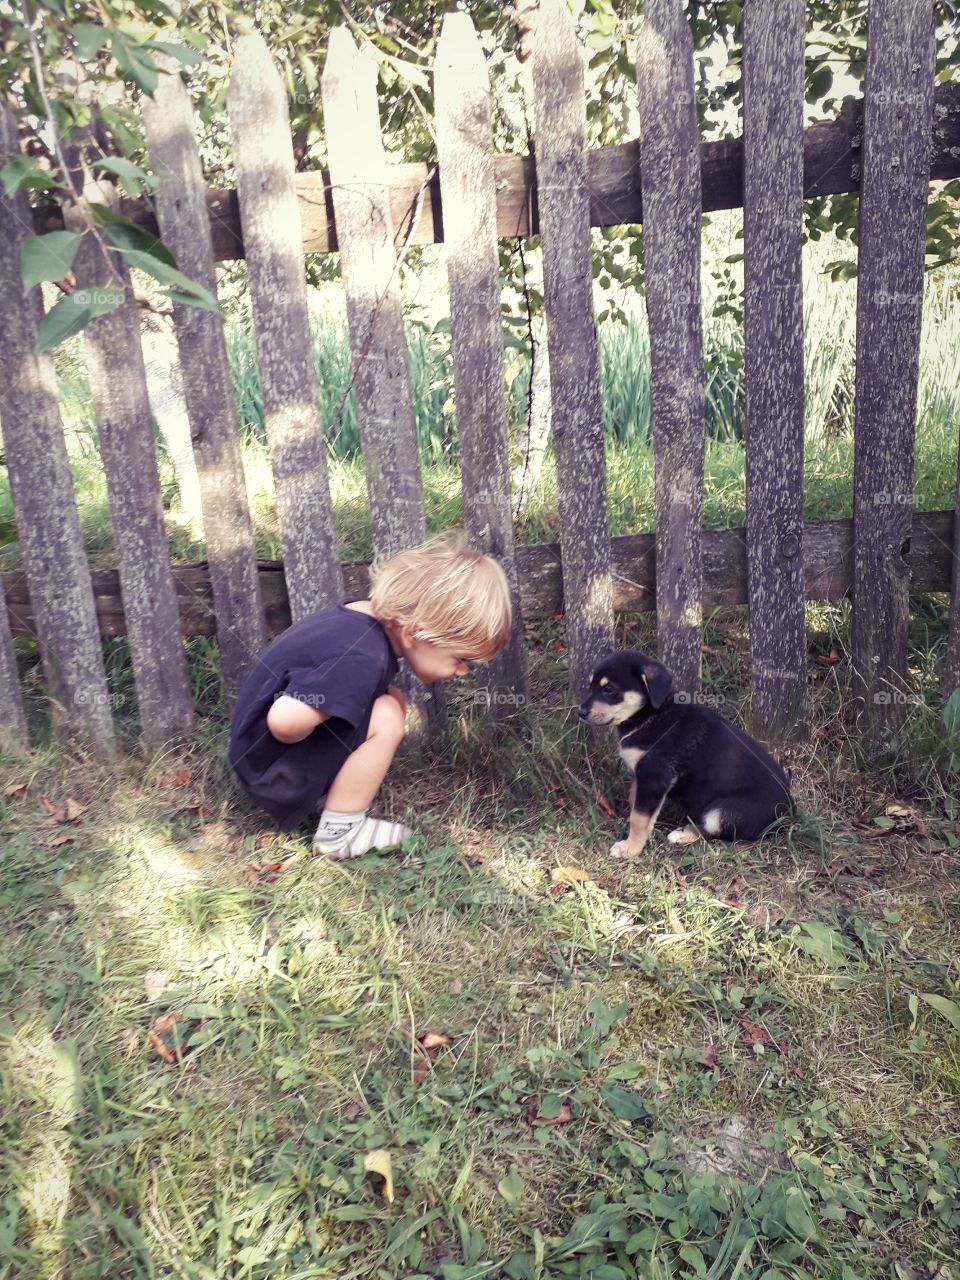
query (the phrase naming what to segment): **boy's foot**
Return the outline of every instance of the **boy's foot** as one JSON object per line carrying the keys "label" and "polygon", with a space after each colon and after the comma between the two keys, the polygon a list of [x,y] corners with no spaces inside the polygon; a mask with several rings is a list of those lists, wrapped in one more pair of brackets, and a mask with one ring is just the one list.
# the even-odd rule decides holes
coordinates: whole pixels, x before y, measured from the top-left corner
{"label": "boy's foot", "polygon": [[357,813],[344,813],[324,810],[313,840],[313,851],[334,860],[348,859],[358,857],[374,849],[388,849],[398,846],[402,840],[413,835],[413,830],[399,823],[370,817],[368,810]]}

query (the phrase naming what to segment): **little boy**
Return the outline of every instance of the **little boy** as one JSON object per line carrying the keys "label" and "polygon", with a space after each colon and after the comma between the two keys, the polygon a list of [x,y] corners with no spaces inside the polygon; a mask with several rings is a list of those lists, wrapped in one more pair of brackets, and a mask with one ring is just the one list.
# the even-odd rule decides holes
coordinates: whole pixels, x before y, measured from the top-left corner
{"label": "little boy", "polygon": [[493,559],[463,546],[460,538],[440,537],[372,566],[370,599],[349,599],[299,620],[267,647],[241,686],[233,718],[228,757],[244,789],[285,831],[294,829],[322,804],[322,812],[313,843],[314,851],[335,859],[357,857],[373,849],[394,847],[413,832],[400,824],[367,815],[403,735],[407,703],[392,683],[401,657],[425,684],[466,674],[471,663],[488,661],[503,649],[511,632],[512,612],[506,575]]}

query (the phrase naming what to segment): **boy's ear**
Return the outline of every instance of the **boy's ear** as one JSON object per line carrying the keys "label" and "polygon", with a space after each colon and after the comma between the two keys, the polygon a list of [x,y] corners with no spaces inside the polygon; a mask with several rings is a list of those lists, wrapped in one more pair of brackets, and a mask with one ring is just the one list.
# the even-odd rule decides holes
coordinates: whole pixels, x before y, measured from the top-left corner
{"label": "boy's ear", "polygon": [[655,709],[659,709],[673,693],[673,680],[669,671],[660,663],[649,660],[642,666],[642,676],[647,692],[650,703]]}

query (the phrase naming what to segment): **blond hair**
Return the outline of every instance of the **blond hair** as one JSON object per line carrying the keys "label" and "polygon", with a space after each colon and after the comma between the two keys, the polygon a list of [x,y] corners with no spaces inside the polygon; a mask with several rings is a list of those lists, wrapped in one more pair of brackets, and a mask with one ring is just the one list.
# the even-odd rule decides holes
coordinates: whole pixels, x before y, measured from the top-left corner
{"label": "blond hair", "polygon": [[377,558],[371,567],[371,607],[378,620],[408,627],[414,638],[456,650],[457,655],[469,661],[487,662],[504,648],[512,627],[512,609],[508,581],[502,567],[492,558],[467,547],[462,534],[447,533],[384,560]]}

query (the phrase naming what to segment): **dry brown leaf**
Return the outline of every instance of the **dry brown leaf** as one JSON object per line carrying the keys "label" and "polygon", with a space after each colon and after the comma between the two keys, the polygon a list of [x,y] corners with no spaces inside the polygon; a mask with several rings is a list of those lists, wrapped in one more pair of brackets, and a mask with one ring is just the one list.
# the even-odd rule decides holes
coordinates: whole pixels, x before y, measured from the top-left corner
{"label": "dry brown leaf", "polygon": [[29,786],[28,782],[10,784],[4,789],[4,797],[11,798],[22,797],[27,791]]}
{"label": "dry brown leaf", "polygon": [[597,789],[594,794],[597,805],[605,815],[611,819],[615,817],[615,812],[608,798]]}
{"label": "dry brown leaf", "polygon": [[85,806],[83,806],[71,798],[68,798],[63,813],[63,821],[68,822],[74,822],[78,821],[85,811]]}
{"label": "dry brown leaf", "polygon": [[64,834],[52,838],[46,841],[46,846],[50,848],[55,848],[60,847],[66,844],[75,842],[76,837],[71,834]]}
{"label": "dry brown leaf", "polygon": [[166,1064],[173,1064],[185,1053],[187,1048],[186,1044],[180,1041],[176,1029],[177,1023],[183,1020],[179,1013],[171,1013],[157,1018],[148,1032],[148,1038],[153,1048]]}
{"label": "dry brown leaf", "polygon": [[779,1047],[766,1030],[741,1014],[736,1014],[737,1020],[740,1023],[743,1041],[751,1049],[758,1045],[764,1047],[769,1046],[780,1052]]}
{"label": "dry brown leaf", "polygon": [[383,1193],[386,1200],[392,1204],[394,1197],[394,1193],[392,1173],[392,1162],[390,1153],[382,1149],[377,1149],[366,1152],[364,1159],[364,1171],[378,1175],[384,1179]]}
{"label": "dry brown leaf", "polygon": [[433,1052],[442,1047],[446,1047],[452,1044],[452,1036],[448,1033],[441,1031],[440,1032],[427,1030],[421,1033],[416,1037],[417,1041],[424,1050],[428,1052]]}
{"label": "dry brown leaf", "polygon": [[730,883],[723,901],[728,905],[742,909],[743,904],[741,895],[746,883],[741,875],[736,875]]}
{"label": "dry brown leaf", "polygon": [[364,1111],[362,1104],[355,1100],[352,1100],[345,1105],[343,1112],[343,1117],[346,1122],[351,1123],[357,1119]]}
{"label": "dry brown leaf", "polygon": [[45,796],[40,796],[40,803],[44,809],[49,815],[53,815],[58,812],[57,807]]}
{"label": "dry brown leaf", "polygon": [[528,1109],[528,1122],[533,1126],[543,1126],[562,1125],[570,1122],[572,1118],[570,1105],[567,1101],[562,1102],[557,1117],[544,1118],[539,1115],[540,1100],[539,1098],[532,1101]]}
{"label": "dry brown leaf", "polygon": [[168,978],[167,971],[160,969],[149,969],[144,974],[144,987],[147,1000],[152,1003],[157,1000],[167,986]]}
{"label": "dry brown leaf", "polygon": [[571,865],[553,868],[550,873],[551,883],[551,893],[559,897],[577,884],[589,883],[591,878],[583,869]]}
{"label": "dry brown leaf", "polygon": [[827,655],[817,655],[816,662],[822,666],[830,666],[835,665],[840,662],[840,656],[835,649],[831,649]]}

